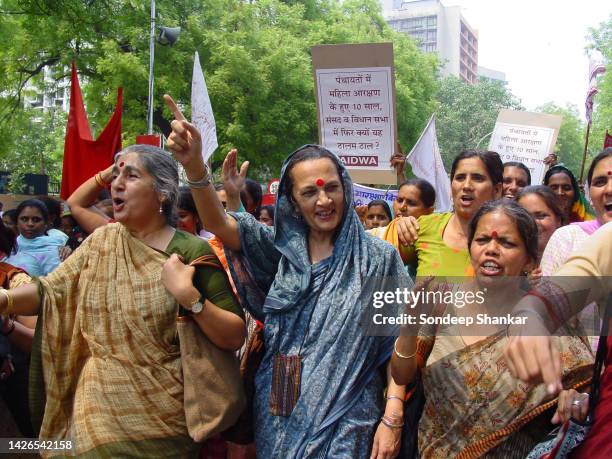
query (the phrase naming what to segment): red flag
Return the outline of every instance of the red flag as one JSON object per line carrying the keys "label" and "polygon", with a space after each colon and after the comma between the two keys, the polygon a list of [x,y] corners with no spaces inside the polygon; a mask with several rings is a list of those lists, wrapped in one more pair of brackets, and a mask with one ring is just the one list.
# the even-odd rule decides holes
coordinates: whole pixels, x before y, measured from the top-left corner
{"label": "red flag", "polygon": [[157,147],[161,147],[161,137],[158,135],[137,135],[136,138],[136,144],[147,145],[149,145]]}
{"label": "red flag", "polygon": [[114,154],[121,149],[122,88],[118,89],[117,105],[113,114],[107,125],[96,141],[92,139],[75,66],[73,61],[72,66],[70,106],[65,139],[61,191],[60,195],[62,199],[67,199],[81,184],[101,170],[112,164]]}
{"label": "red flag", "polygon": [[604,149],[610,147],[612,147],[612,137],[608,132],[608,130],[606,130],[605,138],[604,143]]}

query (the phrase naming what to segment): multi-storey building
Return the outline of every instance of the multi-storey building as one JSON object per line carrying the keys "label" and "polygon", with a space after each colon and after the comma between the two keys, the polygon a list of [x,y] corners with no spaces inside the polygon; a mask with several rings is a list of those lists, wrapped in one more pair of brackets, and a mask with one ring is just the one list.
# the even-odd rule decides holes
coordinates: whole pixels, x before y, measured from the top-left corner
{"label": "multi-storey building", "polygon": [[477,82],[478,74],[478,34],[468,23],[462,15],[460,6],[445,6],[438,0],[415,0],[411,1],[391,0],[382,0],[383,7],[388,24],[397,31],[407,34],[416,39],[422,52],[437,53],[442,64],[442,75],[456,75],[471,85]]}
{"label": "multi-storey building", "polygon": [[478,74],[479,80],[487,79],[488,80],[497,81],[503,84],[507,84],[506,76],[504,72],[499,71],[487,68],[482,66],[478,66]]}
{"label": "multi-storey building", "polygon": [[51,67],[45,67],[43,70],[43,77],[41,82],[37,84],[28,84],[25,89],[24,106],[27,108],[33,108],[46,112],[51,109],[60,109],[67,113],[69,109],[70,83],[70,78],[66,77],[56,80],[53,74],[54,69]]}

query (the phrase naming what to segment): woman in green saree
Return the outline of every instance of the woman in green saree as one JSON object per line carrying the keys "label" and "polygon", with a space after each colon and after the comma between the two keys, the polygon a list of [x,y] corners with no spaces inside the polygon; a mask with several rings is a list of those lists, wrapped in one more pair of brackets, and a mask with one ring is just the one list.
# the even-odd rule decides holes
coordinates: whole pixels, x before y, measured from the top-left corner
{"label": "woman in green saree", "polygon": [[177,256],[186,262],[213,252],[205,241],[172,228],[178,192],[177,166],[168,154],[154,147],[136,145],[126,149],[116,156],[111,189],[116,223],[109,224],[96,230],[69,259],[48,276],[39,278],[37,284],[4,291],[0,298],[0,313],[39,314],[34,355],[32,364],[43,373],[33,381],[31,405],[43,408],[39,437],[46,440],[72,440],[72,451],[46,451],[45,455],[66,454],[84,457],[189,457],[197,453],[198,446],[188,437],[183,404],[183,384],[179,346],[175,325],[179,305],[193,310],[193,318],[211,341],[220,348],[232,351],[240,347],[245,335],[243,315],[222,269],[184,267]]}

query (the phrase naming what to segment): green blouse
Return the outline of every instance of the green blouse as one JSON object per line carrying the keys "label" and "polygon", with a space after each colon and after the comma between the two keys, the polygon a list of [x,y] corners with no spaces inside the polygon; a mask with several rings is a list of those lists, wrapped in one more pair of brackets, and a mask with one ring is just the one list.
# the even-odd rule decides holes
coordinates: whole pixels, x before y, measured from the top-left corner
{"label": "green blouse", "polygon": [[417,221],[419,225],[418,237],[414,245],[408,246],[400,245],[399,249],[404,259],[412,260],[417,259],[418,265],[416,273],[417,277],[435,276],[458,277],[474,275],[470,260],[468,249],[455,249],[448,246],[443,240],[443,233],[453,213],[447,213],[436,213],[419,217]]}
{"label": "green blouse", "polygon": [[[207,266],[196,266],[196,270],[194,276],[194,285],[201,294],[202,300],[207,299],[220,308],[234,313],[244,319],[243,311],[237,299],[233,293],[232,288],[225,271],[219,261],[219,269]],[[214,254],[214,252],[208,243],[201,238],[177,229],[174,235],[167,247],[165,252],[169,255],[175,253],[183,257],[184,261],[188,263],[195,259],[204,255]]]}

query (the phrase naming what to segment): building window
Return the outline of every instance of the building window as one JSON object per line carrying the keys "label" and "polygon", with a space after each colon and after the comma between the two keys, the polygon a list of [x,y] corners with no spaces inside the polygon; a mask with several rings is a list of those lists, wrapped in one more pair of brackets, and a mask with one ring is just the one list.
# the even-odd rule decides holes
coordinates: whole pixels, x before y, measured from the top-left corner
{"label": "building window", "polygon": [[35,108],[42,107],[44,102],[44,96],[41,92],[40,94],[37,94],[34,98],[30,99],[30,104],[32,108]]}

